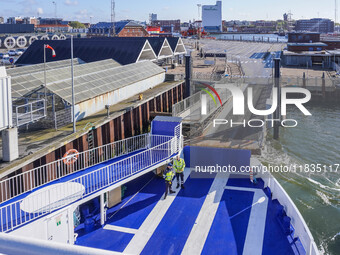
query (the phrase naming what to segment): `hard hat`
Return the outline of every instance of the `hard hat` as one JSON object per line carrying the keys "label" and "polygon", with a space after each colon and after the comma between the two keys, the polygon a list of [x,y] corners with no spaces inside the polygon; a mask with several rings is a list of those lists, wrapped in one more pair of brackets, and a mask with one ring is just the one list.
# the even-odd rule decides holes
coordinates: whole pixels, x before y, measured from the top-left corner
{"label": "hard hat", "polygon": [[167,165],[172,167],[172,163],[167,163],[169,164]]}

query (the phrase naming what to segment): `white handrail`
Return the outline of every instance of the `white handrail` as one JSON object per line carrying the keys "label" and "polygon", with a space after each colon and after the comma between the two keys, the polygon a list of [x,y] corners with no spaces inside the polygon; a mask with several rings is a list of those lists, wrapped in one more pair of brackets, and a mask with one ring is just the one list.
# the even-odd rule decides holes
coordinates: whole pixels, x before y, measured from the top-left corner
{"label": "white handrail", "polygon": [[[291,225],[294,227],[295,231],[294,237],[298,237],[306,251],[306,255],[318,255],[319,253],[313,237],[303,217],[294,203],[290,197],[277,180],[268,172],[264,172],[260,170],[258,172],[259,176],[257,176],[262,178],[265,184],[265,187],[269,187],[272,195],[272,199],[277,199],[284,208],[285,212],[286,212],[287,216],[291,218]],[[256,166],[256,169],[262,169],[262,164],[256,159],[252,158],[253,161],[252,166]]]}
{"label": "white handrail", "polygon": [[75,255],[112,255],[121,254],[121,253],[100,249],[91,248],[75,245],[65,244],[44,240],[36,239],[25,237],[15,235],[15,236],[7,234],[0,233],[0,254],[15,255],[19,254],[34,255],[46,254],[53,255],[58,255],[62,254]]}
{"label": "white handrail", "polygon": [[[122,156],[134,151],[146,148],[149,140],[150,134],[144,134],[117,141],[78,153],[78,160],[69,166],[64,163],[62,158],[55,161],[19,174],[4,180],[0,181],[0,199],[1,203],[6,201],[19,195],[32,190],[52,181],[56,180],[84,169],[107,161],[117,157]],[[156,139],[160,136],[152,135]]]}
{"label": "white handrail", "polygon": [[268,186],[271,190],[273,199],[277,199],[284,208],[286,213],[291,219],[291,223],[295,230],[295,237],[298,237],[306,251],[306,255],[315,255],[319,254],[318,250],[315,243],[312,235],[301,214],[296,206],[289,196],[276,179],[272,178],[268,184]]}

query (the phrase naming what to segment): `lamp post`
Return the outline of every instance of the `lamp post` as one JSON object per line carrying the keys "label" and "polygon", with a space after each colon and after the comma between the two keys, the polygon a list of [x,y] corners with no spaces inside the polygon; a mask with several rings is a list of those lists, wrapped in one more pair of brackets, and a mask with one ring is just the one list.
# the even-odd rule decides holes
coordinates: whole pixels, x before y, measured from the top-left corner
{"label": "lamp post", "polygon": [[44,49],[44,91],[45,107],[46,112],[47,110],[47,88],[46,73],[46,44],[43,45]]}
{"label": "lamp post", "polygon": [[227,58],[227,50],[224,50],[225,54],[225,64],[227,67],[227,61],[228,63]]}
{"label": "lamp post", "polygon": [[49,45],[47,44],[45,44],[43,45],[44,49],[44,89],[45,105],[45,110],[47,113],[47,88],[46,71],[46,48],[48,48],[52,50],[52,56],[53,58],[56,57],[56,54],[54,49]]}
{"label": "lamp post", "polygon": [[[52,5],[53,4],[55,8],[54,12],[55,10],[55,18],[57,18],[57,3],[54,1],[52,1]],[[56,23],[57,25],[57,20]]]}
{"label": "lamp post", "polygon": [[75,104],[74,87],[74,75],[73,58],[73,35],[71,35],[71,75],[72,93],[72,112],[73,130],[74,134],[76,131],[76,127],[75,110]]}
{"label": "lamp post", "polygon": [[202,20],[201,23],[200,20],[200,8],[202,5],[201,4],[197,4],[198,10],[198,23],[199,21],[200,23],[198,24],[198,41],[200,39],[201,33],[201,28]]}
{"label": "lamp post", "polygon": [[306,61],[307,67],[307,81],[308,79],[308,67],[309,63],[308,62],[309,62],[307,57],[307,62]]}

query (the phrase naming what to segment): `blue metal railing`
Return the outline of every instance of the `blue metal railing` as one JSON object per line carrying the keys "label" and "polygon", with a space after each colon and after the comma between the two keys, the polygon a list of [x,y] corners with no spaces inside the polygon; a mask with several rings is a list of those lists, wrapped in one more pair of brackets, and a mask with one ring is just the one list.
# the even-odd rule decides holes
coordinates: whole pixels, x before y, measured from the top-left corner
{"label": "blue metal railing", "polygon": [[39,190],[24,198],[6,205],[0,208],[0,232],[7,232],[19,227],[40,217],[48,214],[60,208],[80,199],[84,199],[90,195],[108,187],[136,174],[156,166],[163,161],[165,161],[174,156],[181,151],[181,139],[176,136],[172,137],[168,136],[151,136],[149,145],[153,146],[138,153],[107,165],[91,172],[89,172],[68,181],[48,186]]}

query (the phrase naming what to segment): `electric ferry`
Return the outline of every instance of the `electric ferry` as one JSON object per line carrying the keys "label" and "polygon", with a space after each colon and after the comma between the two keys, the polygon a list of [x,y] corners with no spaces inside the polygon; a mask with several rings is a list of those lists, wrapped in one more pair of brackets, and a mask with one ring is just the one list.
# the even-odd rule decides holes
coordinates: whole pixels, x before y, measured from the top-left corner
{"label": "electric ferry", "polygon": [[[181,118],[156,116],[151,125],[151,132],[102,146],[91,150],[78,153],[71,152],[63,158],[58,160],[47,168],[58,172],[58,178],[4,201],[0,205],[0,252],[6,254],[253,254],[306,254],[311,255],[318,254],[318,250],[311,234],[303,218],[290,198],[274,177],[269,174],[257,173],[230,172],[202,173],[195,171],[196,166],[231,165],[238,169],[244,166],[260,168],[262,164],[247,150],[240,150],[209,147],[183,146],[182,125]],[[186,166],[184,172],[184,188],[176,187],[176,179],[172,184],[173,193],[164,198],[165,186],[162,171],[178,155],[184,159]],[[30,185],[30,176],[29,173],[22,177],[23,185]],[[44,174],[51,174],[45,169]]]}

